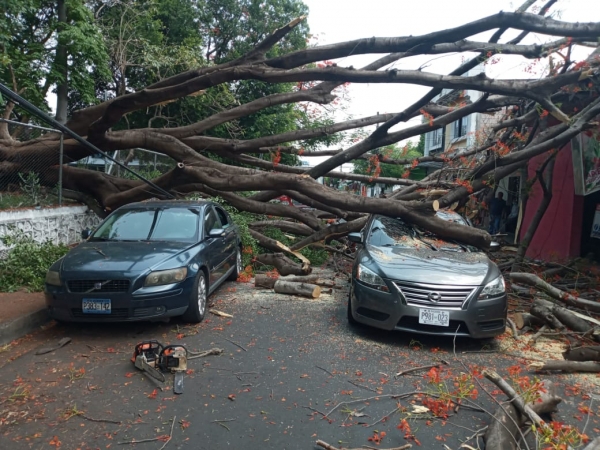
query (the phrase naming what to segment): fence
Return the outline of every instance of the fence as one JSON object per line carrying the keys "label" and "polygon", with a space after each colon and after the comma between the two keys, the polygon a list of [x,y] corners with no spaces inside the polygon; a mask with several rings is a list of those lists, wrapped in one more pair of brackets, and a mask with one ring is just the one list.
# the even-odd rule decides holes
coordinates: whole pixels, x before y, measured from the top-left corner
{"label": "fence", "polygon": [[[13,117],[30,117],[28,124],[0,118],[0,136],[4,137],[8,134],[16,143],[9,149],[0,153],[0,210],[28,207],[39,207],[51,204],[62,205],[65,191],[63,187],[63,173],[66,165],[83,167],[89,169],[104,171],[112,175],[139,180],[147,184],[151,189],[167,198],[175,197],[149,180],[171,168],[174,162],[165,156],[142,149],[129,150],[126,155],[119,155],[115,151],[112,157],[57,121],[1,83],[0,84],[0,100],[7,99],[14,102]],[[74,153],[65,150],[65,141],[70,145],[78,145],[86,151],[89,156],[72,159],[67,156]],[[47,124],[50,128],[40,125]]]}
{"label": "fence", "polygon": [[40,178],[40,167],[45,167],[44,157],[40,158],[40,153],[33,152],[24,152],[20,154],[10,155],[8,163],[19,166],[17,170],[6,170],[0,172],[0,210],[13,208],[36,207],[52,204],[63,205],[62,184],[64,149],[64,134],[59,130],[48,128],[33,124],[18,122],[6,119],[0,118],[0,124],[17,143],[35,143],[37,148],[50,147],[57,148],[59,153],[58,180],[54,186],[45,185]]}

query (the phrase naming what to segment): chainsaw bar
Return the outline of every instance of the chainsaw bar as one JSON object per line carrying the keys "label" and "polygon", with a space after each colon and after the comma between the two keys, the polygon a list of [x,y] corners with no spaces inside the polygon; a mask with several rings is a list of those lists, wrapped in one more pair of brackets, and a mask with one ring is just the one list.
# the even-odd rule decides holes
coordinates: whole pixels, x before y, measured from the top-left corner
{"label": "chainsaw bar", "polygon": [[136,367],[156,379],[162,382],[166,381],[164,374],[162,373],[154,367],[149,364],[146,359],[145,355],[141,354],[136,357],[135,364]]}

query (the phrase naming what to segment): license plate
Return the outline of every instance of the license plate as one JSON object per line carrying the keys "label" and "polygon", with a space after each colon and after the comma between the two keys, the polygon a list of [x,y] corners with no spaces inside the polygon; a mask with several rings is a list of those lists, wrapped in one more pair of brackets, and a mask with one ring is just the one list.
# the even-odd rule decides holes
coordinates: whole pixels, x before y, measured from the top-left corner
{"label": "license plate", "polygon": [[111,299],[82,299],[82,312],[85,314],[111,314]]}
{"label": "license plate", "polygon": [[419,316],[419,323],[422,324],[441,326],[448,327],[449,325],[449,312],[442,310],[424,309],[420,309]]}

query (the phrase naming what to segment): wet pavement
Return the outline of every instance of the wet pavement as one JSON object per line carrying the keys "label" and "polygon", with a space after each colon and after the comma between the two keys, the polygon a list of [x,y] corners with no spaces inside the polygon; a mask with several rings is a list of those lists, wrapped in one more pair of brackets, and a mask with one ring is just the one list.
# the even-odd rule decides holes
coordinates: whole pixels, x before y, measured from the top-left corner
{"label": "wet pavement", "polygon": [[[443,420],[415,412],[423,401],[413,396],[398,397],[416,391],[435,391],[422,370],[395,378],[398,371],[447,361],[446,373],[455,376],[465,371],[464,366],[496,369],[504,376],[509,366],[528,361],[495,352],[496,344],[464,339],[439,338],[350,327],[346,319],[347,284],[344,274],[335,279],[342,287],[313,300],[279,295],[242,283],[226,283],[211,298],[214,309],[233,315],[232,319],[209,314],[203,323],[192,327],[181,322],[78,325],[56,325],[3,350],[0,374],[0,449],[104,449],[109,448],[180,449],[313,449],[318,438],[336,447],[359,447],[363,445],[385,448],[417,443],[397,427],[403,418],[423,448],[455,449],[492,420],[486,412],[476,411],[475,405],[491,413],[497,404],[477,386],[478,396]],[[136,342],[154,338],[166,344],[184,344],[191,352],[220,348],[223,354],[189,360],[183,396],[172,392],[172,375],[168,374],[164,389],[135,368],[130,360]],[[579,408],[590,405],[587,387],[576,386],[560,376],[552,375],[565,399],[554,418],[586,429],[588,436],[598,435],[598,400],[591,407],[596,414],[588,417]],[[67,346],[46,355],[35,355],[35,350],[53,343],[66,336],[73,340]],[[379,437],[386,432],[379,446],[371,440],[376,432]],[[484,379],[481,384],[491,393],[496,388]],[[334,278],[331,270],[323,275]],[[469,444],[477,448],[474,438]]]}

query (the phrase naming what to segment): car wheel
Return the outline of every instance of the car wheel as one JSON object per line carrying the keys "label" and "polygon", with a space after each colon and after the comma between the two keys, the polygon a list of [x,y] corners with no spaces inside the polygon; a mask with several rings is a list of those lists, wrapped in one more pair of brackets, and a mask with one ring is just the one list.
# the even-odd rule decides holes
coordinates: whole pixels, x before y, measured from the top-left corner
{"label": "car wheel", "polygon": [[208,291],[206,281],[206,277],[203,271],[199,271],[191,293],[188,308],[182,317],[186,322],[195,323],[200,323],[204,319],[206,311]]}
{"label": "car wheel", "polygon": [[242,256],[240,248],[238,247],[236,254],[236,263],[234,271],[232,272],[228,278],[229,281],[236,281],[243,270],[242,263]]}
{"label": "car wheel", "polygon": [[352,312],[351,297],[352,299],[352,289],[351,289],[348,296],[347,307],[347,315],[348,321],[351,326],[357,326],[361,324],[353,317]]}

